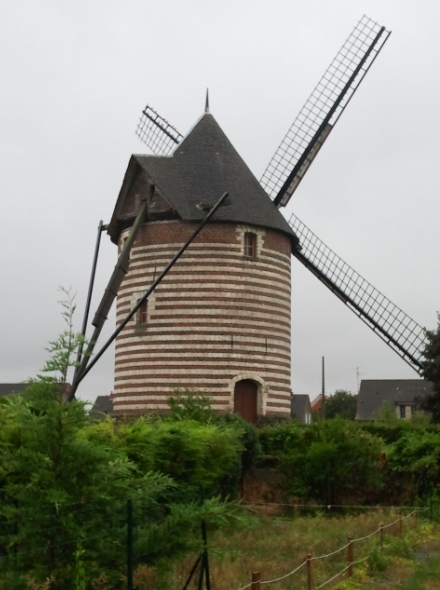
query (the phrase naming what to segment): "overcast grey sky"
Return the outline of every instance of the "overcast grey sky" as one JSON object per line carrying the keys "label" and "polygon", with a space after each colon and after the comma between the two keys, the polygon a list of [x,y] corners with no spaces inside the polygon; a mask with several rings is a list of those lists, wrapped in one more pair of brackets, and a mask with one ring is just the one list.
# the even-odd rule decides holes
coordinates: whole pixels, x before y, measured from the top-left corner
{"label": "overcast grey sky", "polygon": [[[0,312],[0,382],[18,382],[36,374],[46,360],[45,344],[63,330],[56,291],[60,284],[77,291],[77,329],[81,323],[99,219],[109,222],[130,155],[147,151],[133,133],[143,106],[149,103],[185,134],[203,111],[206,86],[210,89],[211,112],[258,179],[290,124],[359,18],[366,14],[392,31],[392,35],[288,206],[349,264],[420,324],[434,329],[440,308],[438,155],[440,87],[440,4],[432,0],[307,0],[251,0],[71,1],[0,0],[0,65],[2,88],[0,95],[0,189],[3,247],[0,252],[1,301]],[[321,383],[321,356],[326,358],[327,392],[340,388],[357,390],[356,367],[362,378],[415,378],[416,374],[297,261],[293,259],[292,384],[295,393],[319,394]],[[113,351],[109,350],[84,381],[78,395],[93,402],[96,395],[109,394],[113,386]],[[116,260],[116,249],[104,235],[93,304],[93,313]],[[112,313],[101,342],[111,333],[115,321]]]}

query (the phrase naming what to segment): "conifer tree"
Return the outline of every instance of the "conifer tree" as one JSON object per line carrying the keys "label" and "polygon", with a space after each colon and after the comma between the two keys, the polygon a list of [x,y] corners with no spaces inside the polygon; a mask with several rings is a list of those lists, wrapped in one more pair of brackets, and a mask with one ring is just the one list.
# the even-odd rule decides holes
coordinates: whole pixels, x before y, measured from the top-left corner
{"label": "conifer tree", "polygon": [[199,543],[200,521],[221,525],[229,518],[230,508],[215,497],[209,497],[200,505],[200,485],[215,492],[217,481],[228,472],[242,450],[239,430],[187,420],[175,423],[145,418],[120,424],[112,418],[97,423],[89,417],[85,403],[78,400],[66,401],[65,395],[70,370],[75,366],[77,352],[84,339],[73,331],[74,300],[69,291],[62,290],[67,295],[61,303],[67,328],[48,348],[51,357],[23,395],[11,395],[0,402],[0,589],[8,590],[43,587],[53,590],[76,590],[91,586],[91,579],[106,579],[110,588],[120,588],[126,565],[127,527],[127,502],[131,501],[137,525],[135,553],[137,563],[154,564],[158,561],[172,558]]}
{"label": "conifer tree", "polygon": [[89,579],[99,574],[103,567],[111,574],[124,560],[126,502],[128,498],[141,498],[145,506],[153,505],[156,497],[174,485],[166,475],[141,473],[123,452],[110,451],[105,445],[92,444],[84,434],[89,421],[85,402],[74,400],[70,403],[64,400],[69,370],[75,363],[75,356],[83,337],[73,332],[74,299],[68,291],[64,291],[66,299],[61,302],[67,328],[57,340],[50,342],[48,349],[51,355],[40,375],[33,379],[23,395],[11,395],[0,406],[0,445],[2,461],[0,467],[0,567],[0,586],[6,590],[26,587],[26,578],[34,579],[36,584],[52,578],[50,589],[68,590],[72,587],[72,579],[80,572],[86,571]]}

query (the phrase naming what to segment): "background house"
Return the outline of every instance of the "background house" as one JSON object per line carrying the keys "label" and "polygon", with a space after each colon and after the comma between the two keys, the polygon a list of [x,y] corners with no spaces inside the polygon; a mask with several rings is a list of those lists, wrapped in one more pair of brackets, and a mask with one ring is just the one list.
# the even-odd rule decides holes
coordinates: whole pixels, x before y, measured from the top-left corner
{"label": "background house", "polygon": [[[311,409],[312,413],[314,416],[318,416],[322,415],[322,400],[323,402],[322,394],[319,394],[318,396],[314,398],[311,402]],[[325,402],[329,399],[327,395],[325,397]]]}
{"label": "background house", "polygon": [[102,395],[97,397],[93,406],[90,412],[90,416],[97,419],[103,419],[107,415],[111,416],[114,414],[113,407],[113,399],[112,395]]}
{"label": "background house", "polygon": [[291,416],[301,422],[309,425],[312,421],[312,410],[310,402],[309,396],[304,394],[292,394],[291,399]]}
{"label": "background house", "polygon": [[24,382],[22,383],[0,383],[0,397],[3,396],[9,395],[13,393],[19,393],[23,391],[27,388],[29,384]]}
{"label": "background house", "polygon": [[398,380],[362,380],[357,400],[356,420],[372,420],[383,407],[387,403],[394,412],[398,418],[406,419],[410,419],[414,412],[421,409],[420,404],[422,400],[433,392],[432,383],[421,379],[416,379]]}

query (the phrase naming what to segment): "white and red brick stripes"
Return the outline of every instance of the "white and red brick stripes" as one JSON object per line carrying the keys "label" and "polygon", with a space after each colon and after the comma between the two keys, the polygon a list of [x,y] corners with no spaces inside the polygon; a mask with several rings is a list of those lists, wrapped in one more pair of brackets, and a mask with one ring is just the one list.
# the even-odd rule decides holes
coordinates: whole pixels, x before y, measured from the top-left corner
{"label": "white and red brick stripes", "polygon": [[[214,223],[206,226],[149,299],[147,324],[139,324],[133,319],[120,334],[116,343],[115,384],[114,408],[117,413],[137,413],[168,410],[167,399],[177,389],[192,388],[208,393],[212,398],[213,408],[220,411],[233,411],[234,384],[241,379],[253,379],[259,386],[259,415],[290,416],[290,238],[283,233],[245,225]],[[121,321],[197,226],[180,221],[146,222],[132,251],[130,269],[120,289],[117,304],[117,322]],[[245,232],[254,232],[257,237],[256,258],[244,257],[243,242]]]}

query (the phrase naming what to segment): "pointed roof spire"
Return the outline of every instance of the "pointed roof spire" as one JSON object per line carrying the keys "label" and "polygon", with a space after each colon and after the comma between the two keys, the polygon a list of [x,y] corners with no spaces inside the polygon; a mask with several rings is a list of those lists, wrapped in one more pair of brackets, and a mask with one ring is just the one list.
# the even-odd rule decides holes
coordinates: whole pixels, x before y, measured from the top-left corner
{"label": "pointed roof spire", "polygon": [[205,109],[205,113],[209,113],[209,89],[207,89],[206,94]]}

